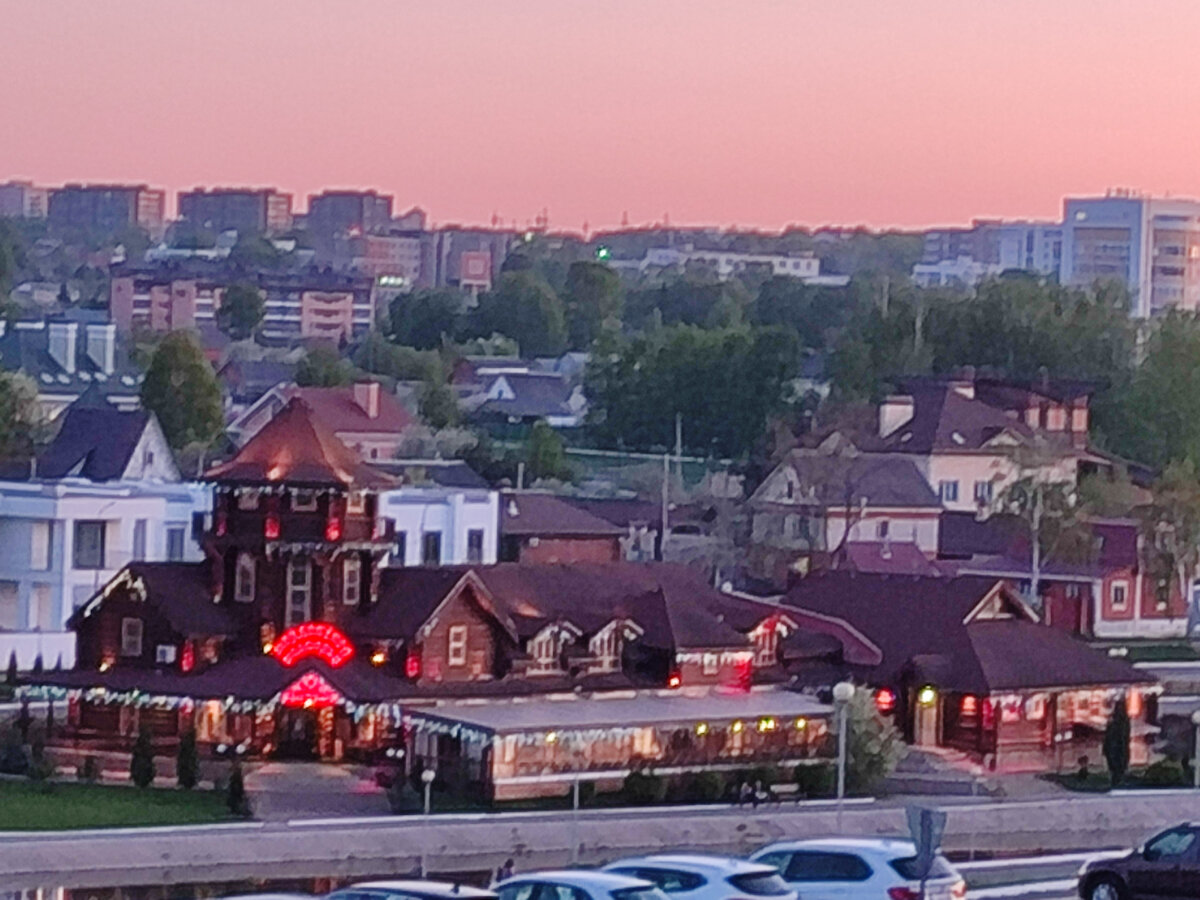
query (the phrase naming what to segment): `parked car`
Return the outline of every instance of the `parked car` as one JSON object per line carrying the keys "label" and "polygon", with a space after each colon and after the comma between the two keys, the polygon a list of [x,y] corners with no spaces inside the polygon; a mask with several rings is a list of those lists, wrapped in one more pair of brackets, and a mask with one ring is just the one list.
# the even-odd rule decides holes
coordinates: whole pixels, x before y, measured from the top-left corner
{"label": "parked car", "polygon": [[312,895],[292,893],[259,893],[257,894],[248,894],[224,897],[220,900],[314,900]]}
{"label": "parked car", "polygon": [[[766,847],[752,855],[751,860],[777,867],[790,888],[796,889],[803,900],[921,900],[921,884],[917,868],[916,846],[905,840],[832,838],[777,843]],[[965,900],[966,881],[940,853],[934,859],[925,883],[924,900]]]}
{"label": "parked car", "polygon": [[496,894],[492,891],[454,883],[419,880],[379,880],[357,884],[334,891],[326,896],[324,900],[496,900]]}
{"label": "parked car", "polygon": [[1126,854],[1110,858],[1097,858],[1089,861],[1080,868],[1078,887],[1080,896],[1086,900],[1178,900],[1200,898],[1200,823],[1184,823],[1157,834],[1138,848]]}
{"label": "parked car", "polygon": [[626,875],[652,882],[673,900],[733,900],[743,898],[771,898],[775,900],[797,900],[797,893],[785,882],[776,868],[770,865],[735,858],[692,854],[663,854],[619,860],[604,867],[603,871]]}
{"label": "parked car", "polygon": [[667,900],[666,895],[649,880],[607,872],[576,870],[533,872],[507,879],[492,887],[500,900]]}

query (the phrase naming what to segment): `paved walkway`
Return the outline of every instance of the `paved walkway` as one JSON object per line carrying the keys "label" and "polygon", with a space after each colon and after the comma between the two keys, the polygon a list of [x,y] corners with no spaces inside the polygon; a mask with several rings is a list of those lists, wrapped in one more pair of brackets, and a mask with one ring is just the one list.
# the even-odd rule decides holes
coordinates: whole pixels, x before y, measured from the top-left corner
{"label": "paved walkway", "polygon": [[364,767],[332,765],[319,763],[269,762],[246,767],[245,784],[255,818],[267,822],[318,816],[324,817],[341,816],[355,817],[385,815],[390,813],[385,792],[373,782],[370,770]]}

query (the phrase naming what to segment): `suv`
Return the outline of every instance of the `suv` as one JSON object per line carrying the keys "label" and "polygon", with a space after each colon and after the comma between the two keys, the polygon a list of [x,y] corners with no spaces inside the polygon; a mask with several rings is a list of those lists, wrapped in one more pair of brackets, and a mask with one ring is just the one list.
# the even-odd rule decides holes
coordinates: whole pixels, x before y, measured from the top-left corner
{"label": "suv", "polygon": [[496,895],[490,891],[453,883],[418,880],[393,880],[361,883],[337,890],[326,896],[324,900],[495,900]]}
{"label": "suv", "polygon": [[622,874],[652,882],[673,900],[763,900],[797,900],[797,893],[787,885],[775,868],[769,865],[733,858],[695,854],[662,854],[616,861],[604,867],[604,871]]}
{"label": "suv", "polygon": [[1086,900],[1171,900],[1186,898],[1193,900],[1200,896],[1200,823],[1184,823],[1156,835],[1135,850],[1116,858],[1100,858],[1089,861],[1080,869],[1078,885],[1080,896]]}
{"label": "suv", "polygon": [[[802,900],[918,900],[922,897],[915,846],[910,840],[833,838],[777,843],[764,848],[753,855],[752,860],[777,867],[788,885],[798,891]],[[940,853],[934,858],[924,886],[924,900],[965,900],[967,883]]]}
{"label": "suv", "polygon": [[648,880],[613,873],[581,870],[535,872],[506,879],[493,887],[500,900],[667,900],[666,894]]}

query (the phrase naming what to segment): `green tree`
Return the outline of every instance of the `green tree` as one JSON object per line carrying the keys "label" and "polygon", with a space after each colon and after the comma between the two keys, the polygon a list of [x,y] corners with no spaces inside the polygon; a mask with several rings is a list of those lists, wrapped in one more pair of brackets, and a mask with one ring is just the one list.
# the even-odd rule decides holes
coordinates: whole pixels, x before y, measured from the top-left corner
{"label": "green tree", "polygon": [[1155,580],[1159,600],[1167,601],[1172,593],[1187,597],[1195,574],[1200,566],[1200,473],[1191,457],[1169,464],[1153,486],[1151,502],[1138,510],[1147,556],[1147,568]]}
{"label": "green tree", "polygon": [[721,281],[704,273],[689,273],[684,276],[671,277],[656,285],[629,291],[625,299],[625,319],[627,324],[635,328],[648,329],[659,323],[669,326],[683,324],[715,329],[735,326],[742,323],[751,301],[751,295],[743,284],[736,280]]}
{"label": "green tree", "polygon": [[196,735],[194,730],[189,728],[182,736],[178,747],[177,762],[177,777],[179,786],[187,790],[193,789],[199,781],[199,758],[197,750]]}
{"label": "green tree", "polygon": [[263,319],[265,311],[265,301],[262,294],[254,284],[243,282],[231,284],[223,293],[221,303],[216,316],[218,327],[236,341],[248,338],[257,330]]}
{"label": "green tree", "polygon": [[224,422],[222,391],[214,373],[195,337],[188,331],[174,331],[167,334],[159,343],[153,354],[141,388],[141,404],[156,415],[171,446],[177,451],[190,444],[209,445],[221,434]]}
{"label": "green tree", "polygon": [[356,373],[353,365],[332,348],[323,346],[317,346],[308,351],[297,367],[296,374],[296,383],[301,386],[324,387],[335,387],[348,385],[354,382]]}
{"label": "green tree", "polygon": [[226,794],[227,807],[233,815],[244,816],[249,815],[249,803],[245,788],[243,772],[240,763],[236,760],[232,763]]}
{"label": "green tree", "polygon": [[388,320],[390,336],[396,343],[424,350],[436,349],[455,337],[459,331],[466,306],[466,297],[457,290],[440,289],[436,290],[420,290],[407,294],[400,294],[389,303]]}
{"label": "green tree", "polygon": [[0,372],[0,458],[29,458],[33,453],[35,443],[44,436],[45,425],[37,400],[37,385],[30,379],[20,372]]}
{"label": "green tree", "polygon": [[516,339],[524,356],[558,356],[567,346],[567,335],[564,304],[546,281],[533,271],[504,272],[495,291],[481,297],[479,305],[471,317],[472,336],[486,336],[496,332]]}
{"label": "green tree", "polygon": [[883,718],[876,708],[870,691],[860,689],[855,692],[847,710],[848,725],[846,779],[848,792],[868,793],[894,771],[896,766],[906,753],[902,735],[891,721]]}
{"label": "green tree", "polygon": [[778,276],[769,279],[761,285],[750,311],[751,321],[758,326],[781,326],[795,329],[805,346],[816,349],[825,349],[848,323],[854,309],[851,288],[835,288],[809,285],[797,278]]}
{"label": "green tree", "polygon": [[531,429],[526,448],[526,461],[530,480],[548,479],[569,480],[571,473],[566,460],[563,439],[545,420],[538,420]]}
{"label": "green tree", "polygon": [[434,375],[425,378],[420,389],[419,410],[421,417],[433,428],[438,430],[453,427],[459,423],[459,408],[453,391],[442,376]]}
{"label": "green tree", "polygon": [[602,327],[619,328],[624,300],[622,287],[617,273],[602,263],[590,261],[575,261],[568,269],[565,290],[565,308],[570,344],[575,349],[586,349],[599,334]]}
{"label": "green tree", "polygon": [[356,350],[353,357],[353,364],[363,371],[403,381],[415,381],[434,378],[444,380],[444,368],[440,355],[435,351],[418,350],[408,346],[399,346],[388,341],[378,330],[370,332]]}
{"label": "green tree", "polygon": [[1104,731],[1102,749],[1108,768],[1112,786],[1115,787],[1122,783],[1128,770],[1130,758],[1130,744],[1131,728],[1124,693],[1116,701],[1111,715]]}
{"label": "green tree", "polygon": [[147,726],[142,726],[132,750],[130,766],[130,775],[133,782],[138,788],[148,788],[153,782],[156,770],[154,758],[154,751],[151,733]]}
{"label": "green tree", "polygon": [[259,234],[242,234],[230,252],[229,261],[235,265],[248,270],[261,269],[270,269],[278,267],[283,260],[283,255],[272,242]]}

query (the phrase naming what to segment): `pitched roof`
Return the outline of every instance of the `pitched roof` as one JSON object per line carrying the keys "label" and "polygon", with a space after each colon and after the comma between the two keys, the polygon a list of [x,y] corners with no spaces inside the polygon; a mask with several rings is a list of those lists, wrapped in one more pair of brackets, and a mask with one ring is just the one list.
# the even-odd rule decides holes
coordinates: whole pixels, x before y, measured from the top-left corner
{"label": "pitched roof", "polygon": [[[799,485],[796,502],[801,504],[807,497],[824,506],[858,506],[864,503],[873,508],[940,508],[942,504],[912,460],[904,456],[885,454],[858,454],[846,455],[811,450],[797,449],[790,452],[781,465],[790,469]],[[768,478],[759,488],[752,499],[760,502],[767,499],[767,492],[771,490],[772,478]]]}
{"label": "pitched roof", "polygon": [[[210,584],[211,566],[204,562],[132,562],[123,568],[132,580],[139,580],[145,585],[145,602],[156,609],[174,630],[184,635],[235,635],[238,629],[237,623],[223,608],[213,603]],[[89,615],[98,595],[74,613],[68,625],[75,627],[80,619]]]}
{"label": "pitched roof", "polygon": [[339,440],[328,425],[316,415],[305,399],[297,397],[290,400],[286,406],[227,462],[213,467],[204,476],[205,480],[254,484],[286,482],[314,486],[336,486],[381,489],[396,486],[396,480],[366,464],[359,455]]}
{"label": "pitched roof", "polygon": [[661,504],[640,499],[563,497],[564,502],[622,528],[637,524],[645,524],[652,527],[661,527]]}
{"label": "pitched roof", "polygon": [[373,460],[371,464],[378,469],[401,478],[406,485],[421,486],[431,483],[440,487],[485,489],[489,487],[488,482],[471,468],[465,461],[457,459],[393,459],[391,460]]}
{"label": "pitched roof", "polygon": [[532,492],[506,492],[501,495],[500,535],[519,536],[606,537],[616,537],[624,534],[624,529],[569,502],[549,494]]}
{"label": "pitched roof", "polygon": [[[1127,663],[1112,659],[1071,636],[1018,615],[1021,608],[1013,602],[1014,618],[996,620],[966,619],[996,590],[1004,591],[994,576],[928,577],[860,574],[842,571],[824,571],[803,579],[784,597],[783,604],[841,619],[863,634],[883,651],[883,660],[869,676],[875,684],[897,684],[907,677],[930,681],[945,689],[984,694],[1001,690],[1138,683],[1150,680]],[[1070,681],[1062,682],[1068,675],[1060,658],[1071,665]]]}
{"label": "pitched roof", "polygon": [[844,546],[847,567],[861,573],[928,575],[935,576],[941,574],[936,564],[927,558],[916,544],[908,542],[866,541],[849,541]]}
{"label": "pitched roof", "polygon": [[912,419],[882,440],[883,447],[893,452],[922,455],[937,451],[961,452],[979,449],[1003,432],[1009,431],[1022,440],[1031,439],[1036,432],[1021,421],[1008,415],[1004,410],[983,401],[965,396],[949,384],[918,383],[910,385],[909,393],[914,403]]}
{"label": "pitched roof", "polygon": [[89,402],[91,388],[62,414],[60,431],[38,457],[37,475],[44,478],[81,477],[96,481],[105,481],[120,478],[129,467],[133,453],[151,421],[151,414],[145,410],[121,411],[104,401],[94,405]]}
{"label": "pitched roof", "polygon": [[474,411],[475,415],[495,414],[516,418],[542,418],[578,415],[578,410],[572,408],[569,402],[575,389],[563,377],[555,373],[527,372],[504,372],[487,378],[485,393],[501,378],[505,380],[515,395],[513,399],[485,399]]}
{"label": "pitched roof", "polygon": [[395,396],[378,386],[378,415],[372,418],[355,398],[354,386],[334,387],[307,387],[289,386],[283,391],[286,399],[300,398],[307,403],[314,415],[327,428],[336,433],[380,433],[397,434],[414,424],[415,420],[412,415]]}
{"label": "pitched roof", "polygon": [[0,368],[9,371],[22,371],[36,382],[39,392],[53,394],[58,393],[79,394],[91,388],[105,396],[137,397],[144,374],[130,359],[121,339],[116,339],[113,356],[114,370],[105,374],[88,353],[87,326],[106,324],[107,316],[101,310],[94,316],[86,315],[89,311],[71,310],[69,315],[60,316],[54,321],[63,320],[75,324],[77,330],[75,348],[75,366],[73,372],[67,372],[49,353],[49,321],[22,321],[8,325],[0,335]]}

